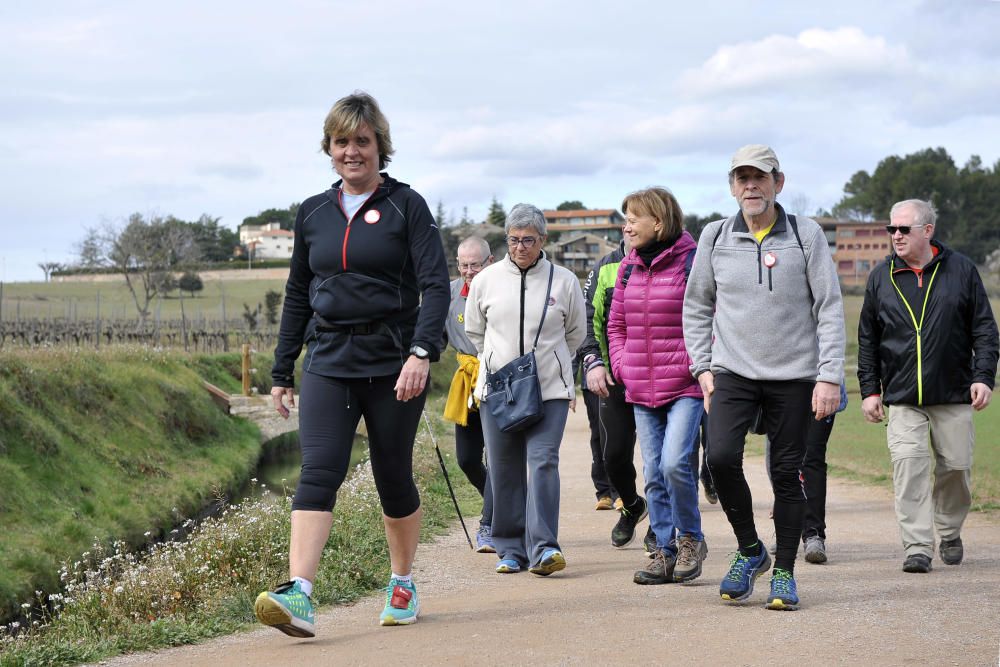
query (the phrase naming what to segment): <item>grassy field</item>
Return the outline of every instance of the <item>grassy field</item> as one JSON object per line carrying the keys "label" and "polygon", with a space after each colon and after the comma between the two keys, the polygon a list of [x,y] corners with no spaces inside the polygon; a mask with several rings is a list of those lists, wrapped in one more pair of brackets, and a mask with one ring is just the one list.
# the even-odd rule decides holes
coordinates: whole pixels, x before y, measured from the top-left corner
{"label": "grassy field", "polygon": [[[234,355],[205,357],[122,349],[100,353],[44,350],[0,353],[0,516],[7,537],[0,543],[0,585],[5,595],[50,609],[19,626],[0,626],[0,666],[95,662],[110,655],[186,643],[233,632],[253,622],[253,596],[287,578],[289,497],[272,494],[246,501],[195,527],[186,541],[158,543],[142,554],[131,548],[162,534],[236,477],[245,477],[259,454],[258,434],[251,424],[224,416],[207,400],[199,382],[202,376],[233,392]],[[319,604],[345,603],[383,585],[388,574],[388,557],[379,505],[369,465],[361,465],[341,488],[333,533],[324,554],[313,598]],[[422,423],[414,450],[414,471],[422,501],[425,538],[452,527],[455,513],[432,446],[439,443],[466,517],[476,517],[481,501],[475,489],[465,481],[454,459],[453,428],[439,418],[455,362],[453,354],[433,366],[427,412],[433,436]]]}
{"label": "grassy field", "polygon": [[[828,447],[827,460],[832,474],[851,478],[870,483],[891,487],[892,471],[886,440],[886,423],[877,425],[866,422],[861,413],[861,401],[856,373],[857,359],[857,333],[859,316],[863,300],[861,296],[849,295],[844,297],[847,344],[847,382],[850,403],[846,411],[838,414]],[[974,415],[976,435],[973,475],[973,507],[977,510],[1000,510],[1000,397],[989,408]],[[751,451],[762,452],[762,438],[752,437]],[[994,313],[999,312],[1000,301],[992,299]]]}
{"label": "grassy field", "polygon": [[[137,310],[123,279],[108,282],[22,283],[7,283],[3,285],[2,316],[4,321],[29,318],[83,320],[91,321],[97,318],[99,303],[101,319],[135,320]],[[203,290],[194,297],[183,293],[185,315],[189,320],[222,321],[224,303],[226,319],[237,320],[241,317],[244,302],[252,308],[264,303],[266,291],[273,290],[284,294],[284,280],[207,280]],[[181,294],[175,290],[169,297],[151,303],[151,316],[168,320],[181,318]]]}

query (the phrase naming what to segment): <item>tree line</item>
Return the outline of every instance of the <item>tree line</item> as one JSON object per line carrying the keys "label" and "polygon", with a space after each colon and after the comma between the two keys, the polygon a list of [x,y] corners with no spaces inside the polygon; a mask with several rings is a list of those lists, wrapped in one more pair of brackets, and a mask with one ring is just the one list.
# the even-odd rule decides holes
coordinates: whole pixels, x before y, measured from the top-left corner
{"label": "tree line", "polygon": [[[844,195],[831,211],[834,218],[865,221],[887,219],[893,202],[914,197],[931,201],[939,213],[936,237],[981,264],[1000,244],[1000,160],[991,167],[984,166],[980,157],[973,154],[961,169],[944,148],[928,148],[902,157],[894,155],[881,160],[871,174],[864,170],[856,172],[843,187]],[[76,269],[121,272],[133,297],[141,321],[148,317],[151,300],[179,287],[192,294],[201,287],[195,268],[206,263],[231,261],[240,245],[238,232],[220,225],[220,218],[204,214],[192,222],[171,216],[145,216],[134,212],[124,224],[108,224],[88,230],[78,246]],[[502,251],[506,212],[502,203],[493,195],[484,220],[473,220],[465,206],[459,218],[439,201],[434,213],[448,257],[456,257],[458,244],[467,236],[481,235],[498,253]],[[285,208],[270,208],[245,218],[240,226],[278,223],[281,229],[292,230],[300,204],[294,203]],[[725,216],[714,212],[706,216],[685,214],[684,225],[696,240],[707,223]],[[560,202],[556,210],[575,210],[587,208],[578,200]],[[47,276],[64,267],[48,262],[39,264]],[[180,281],[173,277],[182,272]]]}
{"label": "tree line", "polygon": [[893,155],[881,160],[871,174],[864,170],[856,172],[844,186],[844,196],[833,208],[834,216],[865,221],[888,219],[891,206],[898,201],[915,198],[930,201],[939,213],[935,237],[981,264],[990,252],[1000,246],[1000,159],[992,167],[984,166],[980,157],[973,154],[961,169],[943,147],[926,149],[900,157]]}

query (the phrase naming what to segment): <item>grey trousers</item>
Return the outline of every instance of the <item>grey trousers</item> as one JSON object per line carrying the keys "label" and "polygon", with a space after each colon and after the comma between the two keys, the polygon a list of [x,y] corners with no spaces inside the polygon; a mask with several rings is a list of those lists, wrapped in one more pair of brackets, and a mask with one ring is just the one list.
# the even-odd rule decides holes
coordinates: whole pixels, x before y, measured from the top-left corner
{"label": "grey trousers", "polygon": [[972,409],[969,404],[924,406],[894,405],[889,408],[887,439],[892,462],[896,514],[906,555],[922,554],[932,558],[934,551],[934,531],[940,540],[951,540],[958,537],[971,505],[971,474],[974,440]]}
{"label": "grey trousers", "polygon": [[511,433],[500,432],[488,410],[482,410],[481,415],[488,460],[489,479],[493,492],[493,512],[492,535],[498,558],[515,560],[523,567],[538,564],[547,549],[559,549],[558,528],[560,499],[559,450],[568,414],[569,400],[550,400],[543,403],[545,415],[540,422],[522,431]]}

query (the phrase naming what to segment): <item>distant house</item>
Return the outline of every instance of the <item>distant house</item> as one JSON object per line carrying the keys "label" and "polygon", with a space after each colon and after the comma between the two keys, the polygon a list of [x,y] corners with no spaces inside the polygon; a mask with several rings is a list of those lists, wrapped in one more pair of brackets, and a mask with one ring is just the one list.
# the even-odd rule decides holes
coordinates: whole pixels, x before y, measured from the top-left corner
{"label": "distant house", "polygon": [[293,246],[293,232],[281,229],[279,223],[274,222],[261,225],[244,225],[239,228],[240,243],[252,251],[254,259],[287,259],[291,257]]}
{"label": "distant house", "polygon": [[837,268],[837,274],[842,286],[865,286],[870,270],[892,252],[891,239],[884,227],[889,221],[862,222],[837,220],[833,218],[815,218],[823,229]]}
{"label": "distant house", "polygon": [[615,243],[622,239],[622,228],[625,221],[623,216],[616,209],[583,209],[579,210],[543,210],[549,235],[556,233],[577,232],[595,234]]}
{"label": "distant house", "polygon": [[570,236],[561,238],[557,241],[546,245],[546,252],[556,264],[566,267],[581,277],[585,275],[593,268],[596,261],[616,248],[619,243],[613,243],[598,235],[585,233],[577,233]]}
{"label": "distant house", "polygon": [[582,209],[578,210],[543,210],[550,242],[547,248],[555,257],[556,263],[566,266],[579,275],[585,275],[593,266],[596,261],[616,247],[622,238],[622,230],[625,220],[621,213],[614,209]]}

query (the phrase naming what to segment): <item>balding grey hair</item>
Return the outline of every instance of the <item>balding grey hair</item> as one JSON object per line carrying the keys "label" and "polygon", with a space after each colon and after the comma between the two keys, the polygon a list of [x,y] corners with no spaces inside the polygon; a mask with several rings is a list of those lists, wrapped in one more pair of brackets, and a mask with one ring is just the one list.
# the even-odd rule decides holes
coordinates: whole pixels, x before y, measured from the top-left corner
{"label": "balding grey hair", "polygon": [[936,212],[932,204],[927,201],[916,199],[910,199],[897,202],[891,207],[890,214],[890,219],[901,209],[911,207],[914,209],[914,223],[922,225],[935,225],[937,216]]}
{"label": "balding grey hair", "polygon": [[467,249],[468,250],[479,249],[484,262],[492,253],[489,243],[483,238],[476,236],[472,236],[463,240],[459,245],[457,250]]}
{"label": "balding grey hair", "polygon": [[514,206],[508,214],[505,223],[505,233],[509,233],[512,229],[523,229],[531,227],[541,236],[546,236],[546,221],[544,215],[541,210],[530,204],[521,203]]}

